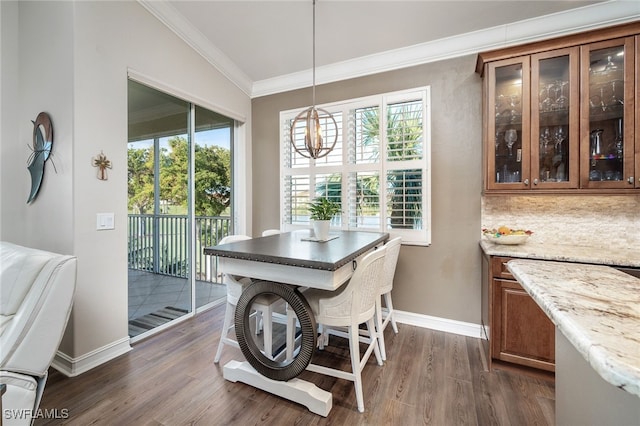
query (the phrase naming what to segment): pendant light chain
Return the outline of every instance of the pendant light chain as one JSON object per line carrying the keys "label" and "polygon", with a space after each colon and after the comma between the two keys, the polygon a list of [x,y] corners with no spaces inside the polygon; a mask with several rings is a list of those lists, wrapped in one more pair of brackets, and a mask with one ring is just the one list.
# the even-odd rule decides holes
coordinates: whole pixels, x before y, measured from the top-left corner
{"label": "pendant light chain", "polygon": [[[320,108],[316,108],[315,92],[316,72],[316,18],[315,10],[316,0],[313,0],[312,45],[312,106],[306,109],[297,115],[292,122],[290,130],[290,139],[293,149],[303,157],[316,159],[324,157],[330,153],[336,145],[338,136],[338,128],[337,123],[332,114],[325,110]],[[300,136],[295,132],[297,123],[304,123],[304,138],[302,142],[297,143],[295,136]],[[327,135],[332,136],[333,140],[331,144],[326,144],[326,139]],[[323,124],[324,123],[325,130],[323,133]]]}
{"label": "pendant light chain", "polygon": [[316,5],[316,0],[313,0],[313,11],[312,18],[313,16],[312,25],[312,84],[312,105],[315,109],[315,94],[316,72]]}

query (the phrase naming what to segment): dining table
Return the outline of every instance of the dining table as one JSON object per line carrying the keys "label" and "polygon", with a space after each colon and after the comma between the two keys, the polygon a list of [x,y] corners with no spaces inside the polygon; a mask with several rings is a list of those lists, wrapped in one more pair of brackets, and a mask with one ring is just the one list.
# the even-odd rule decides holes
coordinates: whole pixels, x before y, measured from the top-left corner
{"label": "dining table", "polygon": [[[303,289],[310,288],[335,291],[348,281],[357,267],[358,262],[369,252],[382,245],[390,238],[387,232],[350,231],[340,230],[331,232],[326,240],[317,240],[309,228],[204,248],[204,254],[217,257],[220,270],[227,274],[250,278],[251,282],[243,291],[237,304],[234,318],[237,340],[246,361],[231,360],[223,366],[223,375],[226,380],[244,383],[306,406],[312,412],[326,417],[332,408],[332,395],[309,382],[298,378],[309,364],[317,343],[317,332],[315,318],[305,298]],[[265,354],[254,340],[249,324],[252,302],[264,294],[280,296],[297,318],[299,346],[294,357],[275,359]]]}

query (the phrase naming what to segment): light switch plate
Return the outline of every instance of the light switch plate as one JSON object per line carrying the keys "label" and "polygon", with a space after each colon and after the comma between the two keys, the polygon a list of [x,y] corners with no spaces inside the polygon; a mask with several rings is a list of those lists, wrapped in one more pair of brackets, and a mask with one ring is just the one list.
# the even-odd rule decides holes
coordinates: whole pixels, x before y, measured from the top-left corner
{"label": "light switch plate", "polygon": [[114,213],[98,213],[97,217],[96,230],[109,230],[114,229]]}

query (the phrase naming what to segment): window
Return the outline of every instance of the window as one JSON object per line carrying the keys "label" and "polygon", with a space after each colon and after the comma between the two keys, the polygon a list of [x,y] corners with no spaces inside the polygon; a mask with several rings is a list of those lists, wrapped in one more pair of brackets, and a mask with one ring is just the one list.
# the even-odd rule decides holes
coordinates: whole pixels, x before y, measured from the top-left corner
{"label": "window", "polygon": [[[281,219],[284,230],[308,227],[310,223],[307,205],[313,198],[322,196],[340,202],[343,214],[333,220],[331,227],[343,229],[388,232],[393,236],[402,236],[405,244],[430,245],[430,137],[429,88],[425,87],[318,106],[332,113],[338,124],[338,141],[333,151],[325,157],[316,160],[304,158],[292,149],[289,134],[291,123],[300,110],[281,111]],[[301,125],[295,132],[305,131]]]}

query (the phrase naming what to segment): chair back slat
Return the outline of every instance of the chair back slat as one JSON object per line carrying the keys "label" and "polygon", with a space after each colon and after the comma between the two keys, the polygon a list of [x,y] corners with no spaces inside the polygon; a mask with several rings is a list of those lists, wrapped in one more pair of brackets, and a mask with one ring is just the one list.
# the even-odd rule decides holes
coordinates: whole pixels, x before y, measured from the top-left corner
{"label": "chair back slat", "polygon": [[393,287],[393,283],[402,240],[402,237],[397,237],[385,243],[385,247],[387,251],[385,257],[384,274],[379,293],[384,294],[390,292]]}
{"label": "chair back slat", "polygon": [[384,265],[386,250],[383,246],[365,256],[351,278],[351,283],[354,287],[355,299],[352,304],[352,318],[359,318],[375,309],[375,301],[379,294],[379,289],[383,275]]}

